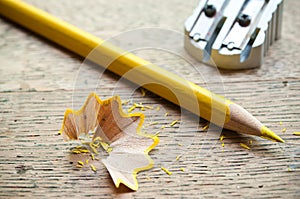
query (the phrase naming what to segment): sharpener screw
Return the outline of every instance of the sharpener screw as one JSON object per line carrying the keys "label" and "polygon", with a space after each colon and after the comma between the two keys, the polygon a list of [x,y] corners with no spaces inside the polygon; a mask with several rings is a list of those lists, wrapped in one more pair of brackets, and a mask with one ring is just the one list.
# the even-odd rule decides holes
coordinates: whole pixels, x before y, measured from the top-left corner
{"label": "sharpener screw", "polygon": [[251,17],[249,15],[245,14],[241,14],[238,18],[238,22],[240,26],[245,27],[249,26],[251,22]]}
{"label": "sharpener screw", "polygon": [[216,10],[215,6],[211,4],[207,4],[204,8],[204,12],[206,16],[211,18],[212,17],[216,14]]}

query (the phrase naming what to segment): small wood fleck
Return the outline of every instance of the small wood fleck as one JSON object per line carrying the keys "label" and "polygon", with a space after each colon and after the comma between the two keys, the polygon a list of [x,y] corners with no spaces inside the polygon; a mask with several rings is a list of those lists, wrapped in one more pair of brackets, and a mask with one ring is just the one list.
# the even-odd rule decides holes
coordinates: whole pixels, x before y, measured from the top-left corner
{"label": "small wood fleck", "polygon": [[293,132],[293,135],[300,136],[300,132]]}
{"label": "small wood fleck", "polygon": [[244,143],[240,143],[240,146],[248,150],[252,149],[251,148],[245,144]]}
{"label": "small wood fleck", "polygon": [[160,168],[167,174],[170,175],[172,175],[172,171],[171,173],[167,168],[163,167]]}
{"label": "small wood fleck", "polygon": [[177,120],[173,120],[175,121],[171,122],[170,127],[172,127],[180,121]]}
{"label": "small wood fleck", "polygon": [[97,170],[95,166],[91,164],[90,166],[92,170],[92,171],[96,172]]}

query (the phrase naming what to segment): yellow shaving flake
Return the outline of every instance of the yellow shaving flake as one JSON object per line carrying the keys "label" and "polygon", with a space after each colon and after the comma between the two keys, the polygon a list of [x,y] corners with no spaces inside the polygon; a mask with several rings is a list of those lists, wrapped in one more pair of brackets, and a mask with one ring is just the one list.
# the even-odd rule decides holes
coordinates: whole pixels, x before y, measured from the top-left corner
{"label": "yellow shaving flake", "polygon": [[95,154],[99,154],[97,150],[93,145],[93,143],[89,143],[90,148],[92,149]]}
{"label": "yellow shaving flake", "polygon": [[141,94],[143,97],[147,94],[146,93],[145,89],[141,88]]}
{"label": "yellow shaving flake", "polygon": [[223,134],[220,138],[220,141],[223,141],[224,137],[224,136]]}
{"label": "yellow shaving flake", "polygon": [[86,142],[82,140],[81,139],[81,144],[85,145],[89,145],[90,143],[91,142]]}
{"label": "yellow shaving flake", "polygon": [[114,148],[110,147],[106,150],[108,154],[109,153],[113,150],[113,149]]}
{"label": "yellow shaving flake", "polygon": [[166,118],[169,114],[167,111],[165,114],[165,116]]}
{"label": "yellow shaving flake", "polygon": [[109,146],[110,145],[105,142],[101,141],[100,143],[102,147],[106,152],[110,153],[112,150],[113,149]]}
{"label": "yellow shaving flake", "polygon": [[149,109],[153,109],[153,107],[151,106],[145,106],[145,108]]}
{"label": "yellow shaving flake", "polygon": [[94,154],[91,154],[91,159],[94,160],[95,158]]}
{"label": "yellow shaving flake", "polygon": [[84,166],[82,165],[77,164],[76,167],[78,168],[82,168]]}
{"label": "yellow shaving flake", "polygon": [[150,126],[158,124],[157,120],[156,122],[151,122],[145,126]]}
{"label": "yellow shaving flake", "polygon": [[144,107],[141,102],[140,104],[134,103],[133,107],[134,105],[136,109],[137,108],[144,108]]}
{"label": "yellow shaving flake", "polygon": [[178,161],[181,157],[181,155],[179,155],[176,157],[176,161]]}
{"label": "yellow shaving flake", "polygon": [[161,167],[161,168],[166,174],[171,175],[172,175],[172,172],[171,172],[167,169],[165,167]]}
{"label": "yellow shaving flake", "polygon": [[147,181],[148,180],[150,180],[152,179],[148,176],[146,176]]}
{"label": "yellow shaving flake", "polygon": [[156,109],[156,111],[159,111],[160,110],[160,106],[159,105]]}
{"label": "yellow shaving flake", "polygon": [[127,105],[128,104],[130,100],[124,100],[126,101],[122,101],[122,105]]}
{"label": "yellow shaving flake", "polygon": [[91,164],[90,166],[92,170],[92,171],[96,172],[97,170],[95,166]]}
{"label": "yellow shaving flake", "polygon": [[207,130],[209,127],[209,123],[205,125],[202,129],[203,130]]}
{"label": "yellow shaving flake", "polygon": [[92,142],[95,147],[100,147],[100,142],[102,141],[101,137],[97,137],[93,139],[93,142]]}
{"label": "yellow shaving flake", "polygon": [[139,103],[134,103],[133,106],[132,106],[126,111],[129,113],[133,111],[134,109],[139,108],[143,111],[145,111],[146,107],[148,109],[152,109],[154,108],[150,106],[146,106],[142,105],[142,103],[137,104]]}
{"label": "yellow shaving flake", "polygon": [[110,145],[105,142],[100,142],[101,145],[104,150],[107,150],[109,146]]}
{"label": "yellow shaving flake", "polygon": [[300,132],[293,132],[293,135],[300,136]]}
{"label": "yellow shaving flake", "polygon": [[134,106],[132,106],[126,111],[129,113],[133,111],[136,107],[137,106],[132,105]]}
{"label": "yellow shaving flake", "polygon": [[221,145],[223,148],[225,145],[225,143],[223,141]]}
{"label": "yellow shaving flake", "polygon": [[82,153],[90,153],[90,151],[86,149],[80,149],[79,151]]}
{"label": "yellow shaving flake", "polygon": [[180,169],[183,173],[185,170],[185,168],[180,168]]}
{"label": "yellow shaving flake", "polygon": [[178,146],[183,146],[183,144],[179,143],[178,142]]}
{"label": "yellow shaving flake", "polygon": [[174,120],[170,125],[170,127],[172,127],[179,122],[178,120]]}
{"label": "yellow shaving flake", "polygon": [[100,143],[101,141],[95,143],[94,141],[92,144],[93,147],[98,148],[100,147]]}
{"label": "yellow shaving flake", "polygon": [[290,168],[286,169],[289,171],[287,172],[292,172],[292,169]]}
{"label": "yellow shaving flake", "polygon": [[71,152],[75,154],[80,154],[81,153],[80,150],[75,149],[74,148]]}
{"label": "yellow shaving flake", "polygon": [[282,131],[283,133],[286,132],[286,128],[283,128]]}
{"label": "yellow shaving flake", "polygon": [[76,162],[79,164],[77,165],[82,165],[83,167],[84,163],[81,161]]}
{"label": "yellow shaving flake", "polygon": [[165,127],[165,125],[163,125],[162,124],[161,129],[164,129]]}
{"label": "yellow shaving flake", "polygon": [[240,146],[248,150],[250,150],[250,147],[243,143],[240,143]]}
{"label": "yellow shaving flake", "polygon": [[162,132],[158,131],[153,135],[155,136],[157,136]]}
{"label": "yellow shaving flake", "polygon": [[252,145],[253,141],[251,140],[249,140],[249,144]]}
{"label": "yellow shaving flake", "polygon": [[279,122],[280,126],[284,123],[282,121]]}
{"label": "yellow shaving flake", "polygon": [[87,165],[89,163],[89,159],[86,159],[85,163],[86,162]]}

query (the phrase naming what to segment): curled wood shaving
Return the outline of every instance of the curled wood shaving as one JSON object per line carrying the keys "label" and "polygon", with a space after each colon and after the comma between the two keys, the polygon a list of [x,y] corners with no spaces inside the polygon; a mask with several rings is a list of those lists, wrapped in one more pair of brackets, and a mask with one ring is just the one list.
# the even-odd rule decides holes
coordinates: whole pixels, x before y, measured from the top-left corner
{"label": "curled wood shaving", "polygon": [[[83,106],[80,110],[76,111],[70,109],[66,110],[62,126],[60,132],[63,136],[65,140],[78,140],[81,134],[92,136],[92,142],[82,142],[82,144],[86,144],[89,146],[90,150],[80,147],[74,149],[74,154],[79,156],[85,154],[83,161],[78,161],[76,166],[80,168],[84,166],[84,162],[87,164],[98,159],[93,154],[99,154],[99,150],[102,148],[109,154],[107,158],[101,160],[109,172],[117,188],[121,183],[133,190],[138,190],[138,183],[136,177],[138,172],[152,168],[154,163],[148,154],[154,147],[158,144],[159,140],[157,136],[149,135],[141,133],[141,129],[144,121],[144,115],[141,113],[137,113],[127,114],[123,112],[120,98],[116,96],[106,100],[102,101],[99,98],[95,93],[91,93]],[[144,106],[140,103],[133,106],[135,108],[130,108],[128,112],[140,107],[152,108]],[[91,169],[96,173],[96,167],[90,164]],[[91,156],[90,161],[85,159],[90,156]],[[92,131],[92,135],[88,133]]]}

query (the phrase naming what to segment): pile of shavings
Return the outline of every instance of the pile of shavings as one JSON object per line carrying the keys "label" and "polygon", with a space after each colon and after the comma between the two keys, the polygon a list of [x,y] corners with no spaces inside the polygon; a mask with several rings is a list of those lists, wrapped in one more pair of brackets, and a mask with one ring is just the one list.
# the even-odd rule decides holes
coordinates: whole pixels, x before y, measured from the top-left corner
{"label": "pile of shavings", "polygon": [[[136,177],[138,172],[152,168],[154,163],[148,154],[158,143],[159,139],[156,135],[152,135],[141,133],[141,129],[144,121],[144,115],[141,113],[124,113],[122,109],[122,103],[119,97],[115,96],[106,100],[102,101],[95,93],[91,93],[88,97],[85,103],[80,110],[76,111],[70,109],[66,110],[60,134],[62,134],[65,140],[81,140],[81,145],[71,149],[72,155],[76,156],[75,166],[80,169],[88,167],[96,173],[97,169],[92,162],[97,161],[101,161],[107,169],[117,189],[121,183],[133,190],[138,190],[138,183]],[[105,151],[108,156],[98,158],[100,151]],[[136,106],[137,109],[143,106]]]}

